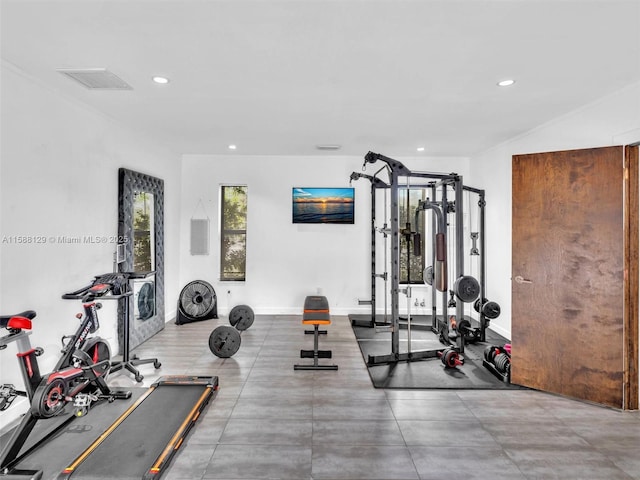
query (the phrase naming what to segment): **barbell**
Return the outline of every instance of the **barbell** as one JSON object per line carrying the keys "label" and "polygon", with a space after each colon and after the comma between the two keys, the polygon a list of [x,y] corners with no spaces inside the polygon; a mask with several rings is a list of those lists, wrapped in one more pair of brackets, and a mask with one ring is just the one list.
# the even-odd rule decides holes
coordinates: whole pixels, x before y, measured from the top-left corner
{"label": "barbell", "polygon": [[209,347],[212,353],[220,358],[228,358],[234,355],[239,349],[241,345],[241,332],[246,330],[251,327],[254,321],[255,317],[253,310],[247,305],[238,305],[233,307],[229,314],[229,321],[230,325],[222,325],[215,328],[211,333],[209,339]]}

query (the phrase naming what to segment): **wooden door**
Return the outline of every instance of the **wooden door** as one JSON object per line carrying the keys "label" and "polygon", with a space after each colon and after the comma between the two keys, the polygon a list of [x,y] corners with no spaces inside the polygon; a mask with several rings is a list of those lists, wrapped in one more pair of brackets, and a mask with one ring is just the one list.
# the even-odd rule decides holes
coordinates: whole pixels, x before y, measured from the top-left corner
{"label": "wooden door", "polygon": [[[621,408],[637,408],[637,313],[628,312],[629,282],[634,284],[637,298],[637,276],[629,281],[628,271],[629,253],[634,251],[637,265],[637,238],[629,244],[629,214],[638,222],[637,173],[637,148],[634,165],[636,190],[635,199],[629,197],[629,171],[625,177],[625,150],[621,147],[600,148],[513,156],[512,265],[512,383]],[[628,351],[628,340],[635,346],[635,353]]]}

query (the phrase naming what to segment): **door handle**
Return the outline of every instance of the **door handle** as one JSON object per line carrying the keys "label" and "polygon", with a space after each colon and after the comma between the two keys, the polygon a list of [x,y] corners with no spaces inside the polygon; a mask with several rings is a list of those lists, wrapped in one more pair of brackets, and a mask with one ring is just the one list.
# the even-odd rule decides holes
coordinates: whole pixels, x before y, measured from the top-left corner
{"label": "door handle", "polygon": [[514,278],[514,279],[516,283],[521,284],[530,284],[533,282],[530,280],[526,279],[519,275]]}

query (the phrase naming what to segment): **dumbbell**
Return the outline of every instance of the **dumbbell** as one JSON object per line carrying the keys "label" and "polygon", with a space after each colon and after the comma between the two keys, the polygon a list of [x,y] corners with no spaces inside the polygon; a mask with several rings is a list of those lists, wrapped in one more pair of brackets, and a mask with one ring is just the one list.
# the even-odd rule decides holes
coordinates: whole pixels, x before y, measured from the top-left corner
{"label": "dumbbell", "polygon": [[498,353],[494,358],[494,364],[499,373],[509,376],[510,374],[511,357],[506,353]]}
{"label": "dumbbell", "polygon": [[215,328],[210,335],[209,340],[209,347],[212,353],[218,357],[223,358],[228,358],[234,355],[239,350],[241,343],[241,332],[246,330],[252,326],[255,316],[253,310],[247,305],[238,305],[233,307],[229,314],[229,320],[230,326],[222,325]]}
{"label": "dumbbell", "polygon": [[461,358],[458,351],[453,348],[449,347],[444,350],[438,354],[441,359],[442,363],[448,368],[454,368],[464,364],[464,359]]}
{"label": "dumbbell", "polygon": [[484,356],[483,365],[495,375],[506,383],[510,383],[511,357],[511,344],[505,344],[504,347],[492,345],[486,347],[484,351]]}
{"label": "dumbbell", "polygon": [[511,356],[508,349],[506,347],[498,346],[491,345],[486,347],[484,351],[484,360],[491,364],[493,364],[500,374],[508,374],[510,370]]}

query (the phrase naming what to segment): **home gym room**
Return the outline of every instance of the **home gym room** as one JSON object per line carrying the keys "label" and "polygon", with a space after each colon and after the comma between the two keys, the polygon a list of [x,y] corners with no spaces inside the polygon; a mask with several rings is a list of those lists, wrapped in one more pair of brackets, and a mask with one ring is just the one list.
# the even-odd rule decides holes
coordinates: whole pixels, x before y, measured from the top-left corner
{"label": "home gym room", "polygon": [[634,0],[518,1],[292,0],[0,0],[1,44],[0,119],[0,478],[318,479],[640,479],[638,284],[638,146],[640,142],[640,2]]}

